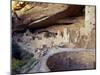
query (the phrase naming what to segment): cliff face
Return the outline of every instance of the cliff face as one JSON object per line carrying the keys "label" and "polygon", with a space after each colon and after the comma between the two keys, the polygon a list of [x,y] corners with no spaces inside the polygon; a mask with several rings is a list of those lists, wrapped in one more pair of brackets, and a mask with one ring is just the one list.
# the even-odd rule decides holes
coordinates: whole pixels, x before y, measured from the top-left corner
{"label": "cliff face", "polygon": [[[29,61],[28,59],[29,62],[24,65],[20,70],[20,73],[31,73],[38,72],[57,71],[67,70],[87,69],[94,69],[95,67],[95,43],[96,40],[95,35],[95,26],[95,6],[90,6],[72,5],[60,4],[46,3],[26,2],[24,3],[22,3],[23,7],[19,9],[21,10],[14,10],[13,14],[12,18],[13,16],[12,22],[13,20],[12,27],[12,33],[13,31],[12,37],[13,41],[11,42],[16,42],[17,45],[24,51],[20,52],[23,53],[27,56],[28,55],[24,53],[26,52],[28,52],[30,55],[31,53],[34,55]],[[72,63],[71,66],[72,65],[71,69],[68,67],[70,65],[67,61],[66,63],[67,58],[68,60],[68,61]],[[62,60],[63,60],[63,62],[61,68],[59,66],[55,65],[58,63],[58,65],[59,65]],[[68,65],[67,66],[67,67],[62,66],[64,65]],[[49,63],[54,63],[54,65],[53,65]],[[58,58],[58,57],[60,57],[59,61]],[[18,8],[19,7],[15,8],[18,9]],[[62,57],[65,56],[65,58]],[[56,69],[59,68],[59,70]],[[70,59],[71,57],[71,60],[69,60]],[[77,64],[76,66],[74,65]],[[56,67],[51,67],[54,66]],[[33,60],[34,58],[34,62]]]}

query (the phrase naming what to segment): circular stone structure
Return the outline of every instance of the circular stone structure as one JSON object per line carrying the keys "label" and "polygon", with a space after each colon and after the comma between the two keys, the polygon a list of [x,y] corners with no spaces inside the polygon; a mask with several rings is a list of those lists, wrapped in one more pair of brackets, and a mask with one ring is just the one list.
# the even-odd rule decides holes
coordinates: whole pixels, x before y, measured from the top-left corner
{"label": "circular stone structure", "polygon": [[67,51],[63,52],[57,53],[51,56],[47,59],[47,63],[46,63],[48,67],[50,70],[50,71],[54,72],[59,71],[64,71],[79,70],[84,70],[91,69],[95,69],[96,65],[95,67],[95,51],[93,50],[88,50],[90,51],[86,50],[84,51],[73,51],[65,52]]}

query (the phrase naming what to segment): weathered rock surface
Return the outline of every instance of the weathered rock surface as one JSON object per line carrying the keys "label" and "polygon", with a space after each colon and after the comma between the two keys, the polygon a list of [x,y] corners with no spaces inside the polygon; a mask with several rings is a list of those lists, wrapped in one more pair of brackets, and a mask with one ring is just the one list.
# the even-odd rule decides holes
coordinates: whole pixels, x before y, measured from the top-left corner
{"label": "weathered rock surface", "polygon": [[41,3],[42,4],[36,3],[38,5],[34,6],[34,3],[27,3],[27,5],[21,9],[17,11],[15,11],[19,19],[20,20],[14,20],[13,23],[13,29],[14,31],[23,29],[27,27],[35,29],[36,28],[40,28],[49,26],[57,21],[57,20],[71,16],[75,16],[81,14],[80,10],[81,10],[83,6],[75,5],[58,4],[48,3],[46,3],[46,7],[42,7],[45,6]]}

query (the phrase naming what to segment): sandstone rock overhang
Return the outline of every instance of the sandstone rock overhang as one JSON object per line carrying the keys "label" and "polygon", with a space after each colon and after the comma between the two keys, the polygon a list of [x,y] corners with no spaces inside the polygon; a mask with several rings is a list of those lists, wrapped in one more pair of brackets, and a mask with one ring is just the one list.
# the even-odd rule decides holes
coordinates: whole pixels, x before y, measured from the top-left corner
{"label": "sandstone rock overhang", "polygon": [[[35,3],[31,4],[33,3],[28,3],[27,5],[20,10],[19,11],[15,11],[19,19],[20,20],[13,19],[13,25],[12,23],[13,31],[20,30],[27,28],[31,28],[33,29],[37,28],[41,28],[45,27],[50,26],[58,20],[64,18],[66,18],[72,16],[76,16],[80,15],[81,11],[80,13],[81,9],[85,6],[80,5],[82,6],[78,5],[71,5],[61,4],[47,3],[47,7],[41,7],[44,5],[39,6],[37,2],[37,6],[32,7],[34,4]],[[29,8],[30,7],[32,8]]]}

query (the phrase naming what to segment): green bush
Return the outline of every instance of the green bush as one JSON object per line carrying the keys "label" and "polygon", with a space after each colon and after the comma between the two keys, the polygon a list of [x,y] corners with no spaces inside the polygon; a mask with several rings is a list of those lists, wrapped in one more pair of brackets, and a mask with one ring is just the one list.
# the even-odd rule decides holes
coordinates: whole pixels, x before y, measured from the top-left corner
{"label": "green bush", "polygon": [[12,62],[11,67],[12,65],[12,70],[16,71],[23,65],[23,61],[15,58],[12,58]]}

